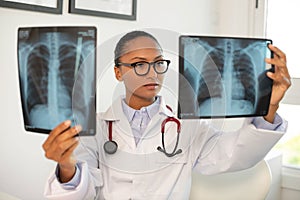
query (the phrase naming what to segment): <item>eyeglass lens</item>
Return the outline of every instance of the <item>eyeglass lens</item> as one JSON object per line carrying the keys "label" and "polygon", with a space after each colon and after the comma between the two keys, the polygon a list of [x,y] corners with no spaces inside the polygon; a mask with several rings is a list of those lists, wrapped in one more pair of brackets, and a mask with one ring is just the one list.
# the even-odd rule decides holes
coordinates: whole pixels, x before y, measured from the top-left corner
{"label": "eyeglass lens", "polygon": [[157,61],[152,63],[144,62],[139,62],[135,64],[134,69],[135,67],[135,72],[139,75],[146,75],[149,71],[152,64],[156,73],[161,74],[166,72],[168,68],[168,64],[170,64],[165,60],[160,60],[162,61]]}

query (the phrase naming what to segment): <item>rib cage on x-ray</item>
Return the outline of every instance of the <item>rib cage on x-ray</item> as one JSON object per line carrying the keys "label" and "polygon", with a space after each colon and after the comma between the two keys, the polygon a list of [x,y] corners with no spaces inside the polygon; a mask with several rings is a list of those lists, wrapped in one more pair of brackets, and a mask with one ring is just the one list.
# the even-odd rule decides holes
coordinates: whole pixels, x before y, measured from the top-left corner
{"label": "rib cage on x-ray", "polygon": [[[28,95],[27,97],[28,111],[30,112],[31,108],[39,104],[48,104],[50,112],[57,112],[59,107],[71,107],[71,103],[70,99],[74,82],[76,53],[76,47],[69,44],[60,45],[59,34],[45,34],[45,38],[42,38],[43,42],[33,47],[29,54],[27,62]],[[58,90],[64,90],[61,94]]]}
{"label": "rib cage on x-ray", "polygon": [[228,99],[244,100],[243,99],[251,102],[254,107],[257,87],[257,80],[255,80],[255,67],[253,67],[254,63],[252,62],[251,58],[247,52],[247,49],[234,49],[234,45],[237,45],[231,40],[226,40],[224,45],[221,43],[219,48],[214,48],[207,46],[210,44],[205,44],[208,48],[206,49],[211,49],[208,54],[204,60],[201,71],[202,77],[200,81],[198,97],[199,103],[200,105],[205,99],[215,97],[221,97],[224,88],[226,92],[227,102],[232,102]]}
{"label": "rib cage on x-ray", "polygon": [[[183,70],[184,75],[193,89],[199,106],[199,108],[194,108],[203,116],[209,116],[214,115],[219,116],[241,114],[250,115],[256,113],[256,107],[259,99],[259,82],[258,77],[265,72],[264,66],[265,66],[264,58],[266,57],[266,45],[265,41],[256,41],[228,39],[208,38],[203,39],[186,37],[183,42],[184,65]],[[240,106],[235,105],[240,102]]]}
{"label": "rib cage on x-ray", "polygon": [[30,38],[29,34],[25,41],[19,41],[19,52],[20,80],[22,83],[23,109],[25,109],[27,120],[27,126],[50,130],[65,119],[73,119],[73,125],[79,123],[83,126],[83,130],[89,129],[91,124],[90,120],[95,121],[89,117],[95,117],[93,114],[95,111],[93,95],[95,95],[94,91],[94,57],[92,53],[95,47],[93,39],[83,41],[82,37],[63,32],[45,32],[31,33],[35,35]]}

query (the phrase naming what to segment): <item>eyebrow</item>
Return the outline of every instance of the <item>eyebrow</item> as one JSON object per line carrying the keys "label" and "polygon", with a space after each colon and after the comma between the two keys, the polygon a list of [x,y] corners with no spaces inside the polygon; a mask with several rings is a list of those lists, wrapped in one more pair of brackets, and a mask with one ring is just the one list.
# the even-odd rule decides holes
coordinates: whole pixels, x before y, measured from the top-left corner
{"label": "eyebrow", "polygon": [[[137,59],[146,61],[147,59],[143,57],[134,57],[131,59],[129,60],[133,60]],[[153,59],[155,60],[159,58],[163,58],[163,55],[160,55],[156,57]]]}

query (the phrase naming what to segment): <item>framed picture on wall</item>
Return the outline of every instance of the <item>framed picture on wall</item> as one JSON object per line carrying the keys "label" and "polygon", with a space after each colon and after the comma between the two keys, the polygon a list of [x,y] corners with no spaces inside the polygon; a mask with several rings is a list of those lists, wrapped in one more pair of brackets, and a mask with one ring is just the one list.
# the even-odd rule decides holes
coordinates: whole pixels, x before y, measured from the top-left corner
{"label": "framed picture on wall", "polygon": [[0,7],[14,8],[17,9],[25,10],[42,12],[49,13],[58,14],[62,14],[62,5],[63,1],[61,0],[0,0]]}
{"label": "framed picture on wall", "polygon": [[84,0],[70,0],[69,5],[69,13],[73,13],[78,14],[96,16],[114,18],[128,20],[136,20],[136,8],[137,0],[88,0],[90,1]]}

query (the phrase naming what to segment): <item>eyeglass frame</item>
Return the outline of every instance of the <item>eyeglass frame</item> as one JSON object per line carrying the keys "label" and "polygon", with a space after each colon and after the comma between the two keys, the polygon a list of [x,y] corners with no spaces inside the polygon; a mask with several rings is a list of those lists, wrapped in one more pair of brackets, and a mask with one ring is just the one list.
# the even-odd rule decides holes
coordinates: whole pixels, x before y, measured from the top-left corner
{"label": "eyeglass frame", "polygon": [[[133,67],[136,74],[136,75],[140,76],[144,76],[148,74],[150,70],[151,65],[153,65],[154,71],[158,74],[163,74],[167,72],[168,70],[168,68],[171,62],[171,60],[161,59],[163,60],[158,60],[153,62],[141,61],[136,62],[132,63],[124,63],[120,62],[116,64],[116,67],[123,66],[121,65],[128,67]],[[143,63],[148,64],[148,69],[146,73],[142,74],[137,73],[136,68],[136,67],[138,63]],[[166,61],[167,63],[166,70],[163,72],[158,72],[156,69],[156,64],[162,61]]]}

